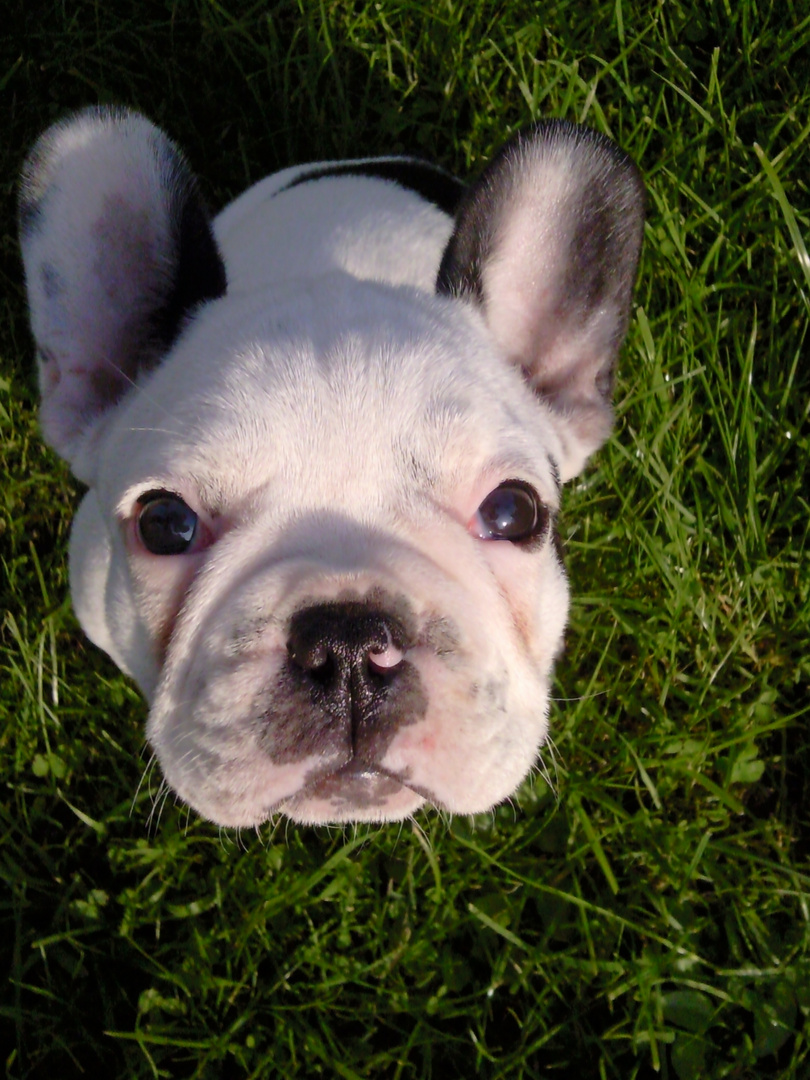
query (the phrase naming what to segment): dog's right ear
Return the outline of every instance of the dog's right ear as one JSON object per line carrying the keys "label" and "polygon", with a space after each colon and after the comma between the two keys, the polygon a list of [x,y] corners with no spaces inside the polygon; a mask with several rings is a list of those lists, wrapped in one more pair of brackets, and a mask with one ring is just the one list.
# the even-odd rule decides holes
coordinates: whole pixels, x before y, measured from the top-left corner
{"label": "dog's right ear", "polygon": [[577,125],[555,120],[537,123],[511,140],[464,195],[439,271],[437,285],[439,293],[469,300],[480,307],[491,332],[507,360],[519,367],[533,391],[548,405],[561,445],[560,475],[564,481],[577,474],[589,456],[606,439],[612,424],[611,396],[616,358],[627,328],[643,230],[645,195],[637,167],[605,136]]}
{"label": "dog's right ear", "polygon": [[27,157],[22,171],[19,208],[20,237],[33,334],[37,345],[42,403],[40,418],[45,439],[70,462],[82,480],[81,447],[97,421],[169,348],[190,311],[199,304],[223,295],[226,288],[225,270],[197,184],[179,151],[161,131],[139,114],[120,109],[96,108],[80,112],[46,130]]}

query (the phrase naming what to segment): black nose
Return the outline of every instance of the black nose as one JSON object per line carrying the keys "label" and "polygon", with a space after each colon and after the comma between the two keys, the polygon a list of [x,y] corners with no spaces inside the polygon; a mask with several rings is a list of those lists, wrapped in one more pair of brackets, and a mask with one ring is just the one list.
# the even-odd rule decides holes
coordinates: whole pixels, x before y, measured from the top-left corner
{"label": "black nose", "polygon": [[313,703],[332,716],[343,720],[351,718],[354,726],[372,717],[403,670],[403,653],[407,646],[406,635],[400,624],[390,616],[359,602],[351,601],[316,605],[297,612],[291,619],[287,649],[292,662],[309,689]]}

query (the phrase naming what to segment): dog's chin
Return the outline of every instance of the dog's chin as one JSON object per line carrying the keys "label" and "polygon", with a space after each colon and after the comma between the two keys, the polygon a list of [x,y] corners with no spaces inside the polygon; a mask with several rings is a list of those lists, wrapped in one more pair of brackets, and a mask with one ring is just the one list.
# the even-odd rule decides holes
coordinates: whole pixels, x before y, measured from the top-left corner
{"label": "dog's chin", "polygon": [[351,762],[338,770],[314,778],[298,793],[277,808],[296,823],[310,825],[355,822],[383,822],[400,820],[412,814],[428,800],[427,796],[411,788],[404,779],[379,768]]}

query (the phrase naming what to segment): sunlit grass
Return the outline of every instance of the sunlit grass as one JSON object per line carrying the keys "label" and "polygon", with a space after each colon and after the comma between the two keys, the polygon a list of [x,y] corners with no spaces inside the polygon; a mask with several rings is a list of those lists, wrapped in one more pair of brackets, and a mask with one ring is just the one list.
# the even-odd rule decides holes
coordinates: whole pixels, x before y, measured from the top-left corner
{"label": "sunlit grass", "polygon": [[[804,4],[583,3],[398,2],[197,3],[27,4],[13,0],[0,47],[2,240],[0,446],[6,480],[0,503],[4,613],[1,645],[3,952],[8,989],[2,1004],[10,1077],[542,1077],[805,1077],[810,1074],[810,836],[808,486],[810,15]],[[649,213],[634,317],[617,386],[617,435],[567,496],[563,524],[575,600],[553,716],[555,791],[537,774],[512,803],[473,821],[426,815],[401,827],[305,830],[277,821],[257,834],[222,833],[165,799],[142,742],[144,708],[136,692],[81,636],[66,600],[65,544],[76,488],[39,439],[15,231],[13,187],[22,154],[41,128],[66,109],[100,99],[139,106],[184,145],[215,206],[274,168],[309,159],[402,150],[430,156],[465,176],[475,172],[511,131],[538,115],[566,116],[609,132],[639,161],[649,186]]]}

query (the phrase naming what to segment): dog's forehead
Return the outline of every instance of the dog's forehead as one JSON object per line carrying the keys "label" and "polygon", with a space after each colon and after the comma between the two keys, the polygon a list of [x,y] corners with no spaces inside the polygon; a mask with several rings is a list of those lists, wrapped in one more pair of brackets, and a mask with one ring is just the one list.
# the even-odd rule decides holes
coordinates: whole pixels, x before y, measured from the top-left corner
{"label": "dog's forehead", "polygon": [[543,420],[543,409],[498,351],[477,311],[468,306],[403,287],[393,288],[331,274],[317,280],[273,289],[264,295],[228,297],[207,306],[181,337],[171,356],[142,387],[130,408],[131,424],[119,425],[120,450],[106,454],[118,462],[115,484],[118,489],[150,479],[190,478],[214,510],[272,483],[322,501],[334,488],[384,490],[469,483],[469,475],[494,468],[518,470],[553,481],[554,432]]}

